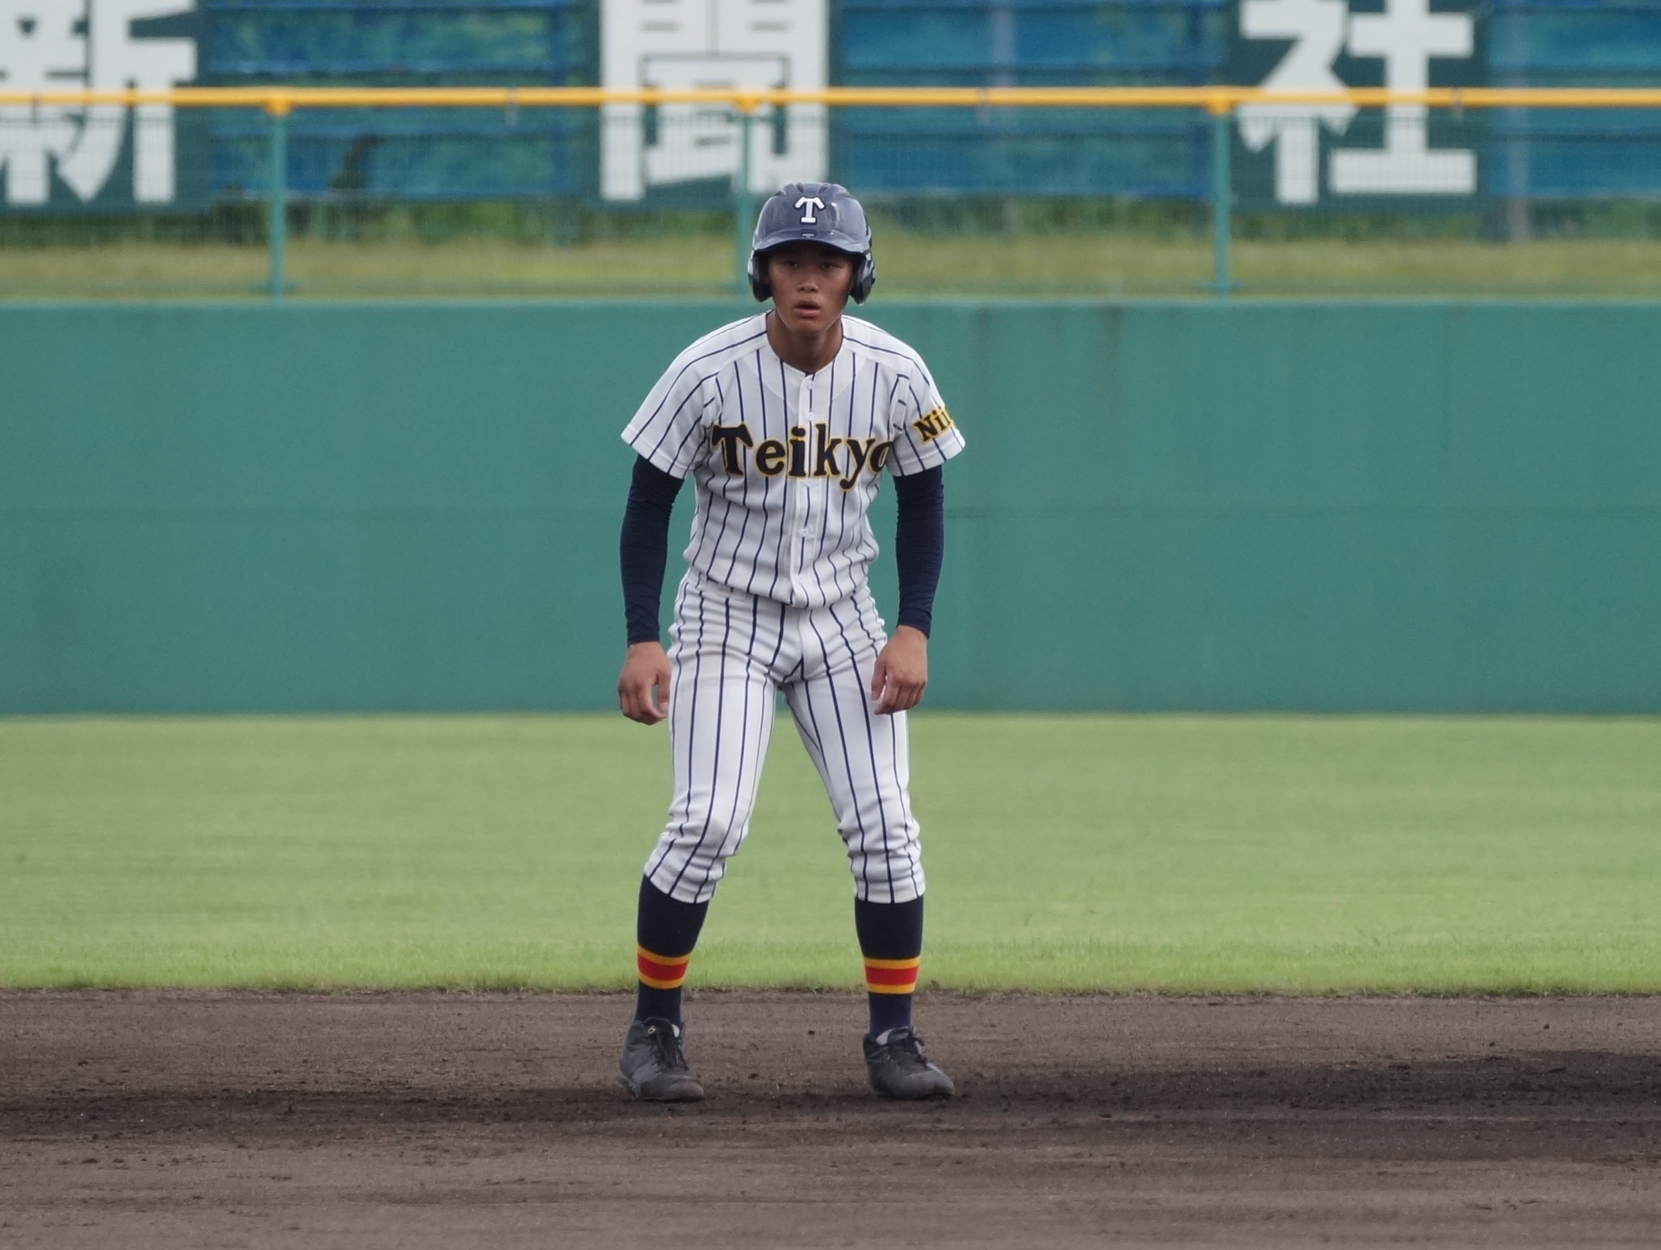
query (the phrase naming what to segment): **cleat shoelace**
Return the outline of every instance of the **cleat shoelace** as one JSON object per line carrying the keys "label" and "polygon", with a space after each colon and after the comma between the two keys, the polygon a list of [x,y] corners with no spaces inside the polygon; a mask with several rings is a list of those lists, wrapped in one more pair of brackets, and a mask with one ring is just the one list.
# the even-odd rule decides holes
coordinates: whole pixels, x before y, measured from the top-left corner
{"label": "cleat shoelace", "polygon": [[680,1038],[671,1029],[652,1026],[647,1029],[646,1034],[652,1045],[654,1053],[661,1066],[668,1071],[685,1071],[688,1067]]}
{"label": "cleat shoelace", "polygon": [[923,1040],[914,1032],[902,1036],[893,1038],[886,1044],[886,1048],[903,1066],[917,1070],[928,1069],[928,1062],[922,1054]]}

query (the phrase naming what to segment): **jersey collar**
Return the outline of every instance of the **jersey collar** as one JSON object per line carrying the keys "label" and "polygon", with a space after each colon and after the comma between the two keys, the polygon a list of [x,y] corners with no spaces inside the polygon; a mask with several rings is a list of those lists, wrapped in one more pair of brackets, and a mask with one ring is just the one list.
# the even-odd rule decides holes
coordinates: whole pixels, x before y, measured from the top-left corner
{"label": "jersey collar", "polygon": [[[761,340],[763,383],[777,395],[782,387],[788,387],[793,399],[805,380],[811,377],[816,391],[815,402],[826,405],[845,392],[853,382],[857,372],[862,372],[866,365],[865,361],[856,359],[857,348],[848,336],[845,317],[843,323],[843,340],[835,357],[814,375],[806,374],[780,359],[764,332]],[[758,319],[764,331],[766,312]]]}

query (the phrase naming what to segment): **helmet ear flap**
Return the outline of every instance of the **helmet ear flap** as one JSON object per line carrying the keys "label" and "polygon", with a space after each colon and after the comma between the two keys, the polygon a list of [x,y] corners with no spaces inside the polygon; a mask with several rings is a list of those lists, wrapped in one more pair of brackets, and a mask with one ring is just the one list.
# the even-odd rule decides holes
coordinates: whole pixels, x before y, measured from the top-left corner
{"label": "helmet ear flap", "polygon": [[868,297],[876,279],[876,268],[873,254],[867,251],[861,259],[860,268],[850,293],[852,298],[856,304],[863,304]]}
{"label": "helmet ear flap", "polygon": [[752,251],[748,262],[747,273],[750,288],[755,300],[759,302],[766,302],[772,295],[770,284],[765,275],[765,258],[759,253]]}
{"label": "helmet ear flap", "polygon": [[877,258],[866,252],[859,260],[859,275],[854,280],[854,289],[848,293],[854,297],[855,304],[863,304],[870,294],[870,289],[877,284]]}

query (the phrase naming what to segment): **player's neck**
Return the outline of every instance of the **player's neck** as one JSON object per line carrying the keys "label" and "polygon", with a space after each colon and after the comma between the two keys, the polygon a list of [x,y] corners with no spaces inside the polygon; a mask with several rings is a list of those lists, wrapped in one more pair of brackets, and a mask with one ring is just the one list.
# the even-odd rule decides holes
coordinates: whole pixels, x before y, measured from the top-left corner
{"label": "player's neck", "polygon": [[766,314],[766,330],[769,343],[775,353],[785,364],[806,374],[816,373],[834,360],[843,343],[842,321],[840,315],[821,330],[792,331],[774,311]]}

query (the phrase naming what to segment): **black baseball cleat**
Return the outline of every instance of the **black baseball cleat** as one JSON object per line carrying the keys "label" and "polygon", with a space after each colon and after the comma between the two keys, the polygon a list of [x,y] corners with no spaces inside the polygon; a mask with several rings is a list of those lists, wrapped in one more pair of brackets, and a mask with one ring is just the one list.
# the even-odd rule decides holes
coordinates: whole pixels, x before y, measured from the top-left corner
{"label": "black baseball cleat", "polygon": [[632,1022],[626,1035],[620,1061],[620,1078],[623,1085],[639,1100],[673,1102],[702,1100],[704,1092],[698,1077],[689,1068],[683,1050],[681,1029],[666,1019],[651,1018]]}
{"label": "black baseball cleat", "polygon": [[871,1087],[880,1095],[899,1100],[913,1100],[951,1097],[954,1093],[954,1083],[943,1070],[925,1058],[922,1051],[923,1041],[910,1026],[888,1030],[881,1042],[869,1036],[862,1039]]}

